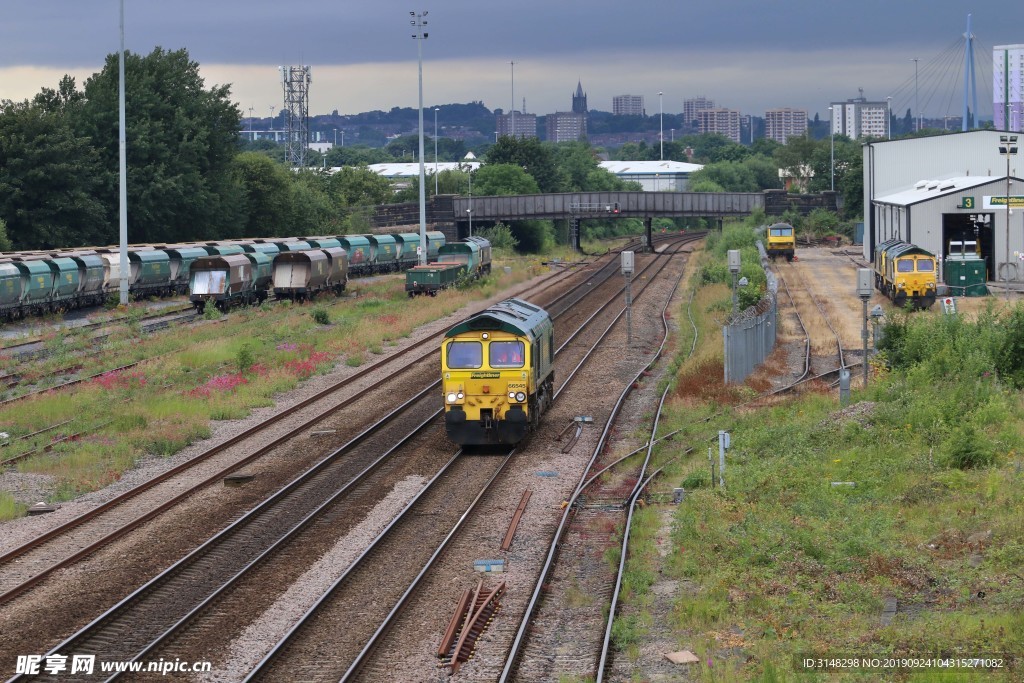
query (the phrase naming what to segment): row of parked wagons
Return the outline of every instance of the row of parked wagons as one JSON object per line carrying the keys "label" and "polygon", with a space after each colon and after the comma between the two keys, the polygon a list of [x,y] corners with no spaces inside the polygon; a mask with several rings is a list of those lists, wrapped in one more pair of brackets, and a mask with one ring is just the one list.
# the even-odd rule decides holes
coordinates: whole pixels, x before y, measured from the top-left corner
{"label": "row of parked wagons", "polygon": [[[305,299],[325,290],[342,291],[348,278],[405,270],[416,265],[420,246],[418,233],[398,233],[385,235],[347,235],[301,238],[239,240],[177,245],[139,245],[128,247],[129,293],[134,299],[190,293],[190,298],[200,311],[211,301],[224,311],[237,304],[254,303],[266,299],[271,289],[278,298]],[[0,254],[0,317],[9,319],[100,305],[119,291],[121,277],[119,248],[115,247]],[[446,240],[442,231],[427,232],[427,259],[435,259]]]}

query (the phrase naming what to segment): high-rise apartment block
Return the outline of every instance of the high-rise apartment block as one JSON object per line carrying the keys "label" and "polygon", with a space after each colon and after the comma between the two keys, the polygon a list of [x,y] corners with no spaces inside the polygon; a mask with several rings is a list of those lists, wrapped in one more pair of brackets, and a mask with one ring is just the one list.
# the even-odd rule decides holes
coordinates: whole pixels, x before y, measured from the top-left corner
{"label": "high-rise apartment block", "polygon": [[869,102],[863,97],[859,97],[840,102],[832,102],[830,106],[831,112],[830,120],[831,124],[831,133],[845,135],[854,140],[866,137],[874,137],[881,138],[888,137],[889,131],[889,105],[887,101],[877,102]]}
{"label": "high-rise apartment block", "polygon": [[645,116],[643,96],[627,95],[613,96],[613,115],[626,115]]}
{"label": "high-rise apartment block", "polygon": [[740,111],[723,108],[697,110],[696,117],[699,134],[712,133],[720,133],[736,143],[741,143]]}
{"label": "high-rise apartment block", "polygon": [[802,109],[784,108],[766,110],[765,117],[765,137],[784,144],[792,137],[801,137],[806,135],[808,127],[807,111]]}
{"label": "high-rise apartment block", "polygon": [[713,101],[702,96],[694,98],[685,99],[683,103],[683,122],[684,126],[691,127],[696,126],[696,122],[698,118],[697,113],[700,111],[714,109],[715,105]]}
{"label": "high-rise apartment block", "polygon": [[556,142],[575,141],[585,138],[587,133],[587,118],[586,114],[571,112],[558,112],[546,115],[547,142]]}
{"label": "high-rise apartment block", "polygon": [[1024,132],[1024,79],[1024,44],[996,46],[993,49],[993,99],[994,127],[998,130]]}
{"label": "high-rise apartment block", "polygon": [[513,136],[519,138],[537,137],[537,118],[535,114],[527,114],[516,111],[509,114],[500,114],[496,116],[496,131],[499,136]]}

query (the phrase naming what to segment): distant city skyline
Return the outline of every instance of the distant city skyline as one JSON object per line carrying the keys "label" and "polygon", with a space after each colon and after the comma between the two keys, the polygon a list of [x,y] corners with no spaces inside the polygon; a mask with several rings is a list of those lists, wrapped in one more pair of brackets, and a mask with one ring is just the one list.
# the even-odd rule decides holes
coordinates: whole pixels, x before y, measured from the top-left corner
{"label": "distant city skyline", "polygon": [[[704,96],[722,107],[761,117],[770,109],[794,107],[826,118],[829,103],[863,95],[876,102],[892,97],[892,114],[902,117],[917,99],[926,119],[960,114],[963,73],[955,52],[966,26],[967,12],[962,3],[940,0],[927,6],[866,0],[853,11],[812,0],[759,3],[730,0],[693,6],[668,0],[629,4],[598,0],[552,3],[524,0],[507,9],[468,0],[447,0],[442,7],[399,7],[390,2],[355,6],[309,0],[294,12],[271,0],[153,3],[125,2],[125,46],[134,52],[186,48],[209,86],[227,83],[244,116],[267,117],[283,103],[277,66],[311,64],[310,113],[351,113],[417,106],[416,46],[409,29],[409,11],[428,10],[428,38],[423,44],[424,106],[479,101],[492,110],[514,108],[539,115],[569,110],[577,83],[582,83],[591,110],[612,111],[615,95],[640,95],[650,116],[662,91],[665,113],[681,113],[684,99]],[[0,99],[22,100],[55,85],[66,72],[80,84],[101,68],[104,57],[118,50],[118,2],[69,3],[56,14],[47,3],[10,4],[0,27]],[[980,119],[992,117],[992,46],[1024,42],[1021,7],[981,0],[972,5]]]}

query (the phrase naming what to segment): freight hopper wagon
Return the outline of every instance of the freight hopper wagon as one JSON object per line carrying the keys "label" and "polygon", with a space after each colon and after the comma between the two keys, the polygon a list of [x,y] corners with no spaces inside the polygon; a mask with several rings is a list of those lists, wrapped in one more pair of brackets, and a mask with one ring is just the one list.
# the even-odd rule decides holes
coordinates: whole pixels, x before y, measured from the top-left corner
{"label": "freight hopper wagon", "polygon": [[896,239],[891,239],[877,245],[874,262],[875,287],[891,300],[894,305],[902,307],[909,301],[916,309],[928,309],[935,303],[937,288],[936,260],[933,254],[915,245]]}
{"label": "freight hopper wagon", "polygon": [[219,310],[226,312],[236,305],[249,305],[266,300],[272,269],[272,263],[269,257],[261,253],[219,255],[197,258],[191,265],[190,282],[190,300],[200,315],[204,312],[206,304],[212,301]]}
{"label": "freight hopper wagon", "polygon": [[553,396],[553,324],[546,310],[519,299],[509,298],[471,317],[448,331],[442,344],[441,362],[446,429],[450,440],[461,445],[516,444],[538,426],[541,415],[551,404]]}

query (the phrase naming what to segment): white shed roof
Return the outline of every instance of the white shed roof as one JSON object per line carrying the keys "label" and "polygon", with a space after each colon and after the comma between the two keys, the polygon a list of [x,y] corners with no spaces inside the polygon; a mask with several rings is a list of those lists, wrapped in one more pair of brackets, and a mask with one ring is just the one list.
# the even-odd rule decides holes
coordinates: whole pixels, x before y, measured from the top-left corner
{"label": "white shed roof", "polygon": [[[408,177],[419,177],[419,162],[414,163],[390,163],[368,164],[369,170],[389,178]],[[480,167],[480,162],[472,161],[464,161],[460,162],[437,162],[436,167],[437,171],[464,171],[469,169],[476,170]],[[436,165],[431,161],[425,161],[424,168],[426,174],[433,174]]]}
{"label": "white shed roof", "polygon": [[1006,176],[961,176],[937,180],[920,180],[913,187],[880,197],[876,197],[873,201],[882,204],[902,206],[907,206],[943,196],[956,193],[1004,179]]}
{"label": "white shed roof", "polygon": [[647,175],[662,174],[680,174],[691,173],[702,169],[703,165],[666,160],[657,161],[601,161],[599,166],[616,175],[643,174]]}
{"label": "white shed roof", "polygon": [[[665,161],[599,161],[600,167],[616,175],[626,175],[687,174],[702,169],[703,165],[664,160]],[[414,163],[383,163],[367,165],[370,170],[384,176],[394,178],[419,177],[419,163]],[[462,161],[460,162],[437,162],[436,167],[438,171],[463,170],[470,168],[477,170],[481,164],[475,161]],[[434,173],[435,165],[432,161],[426,161],[424,165],[426,173]]]}

